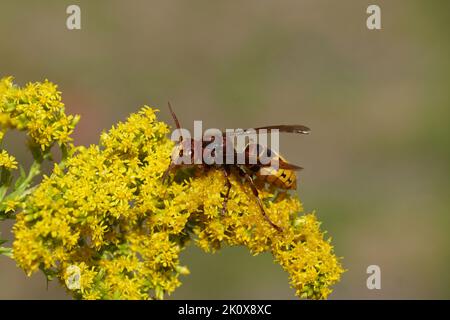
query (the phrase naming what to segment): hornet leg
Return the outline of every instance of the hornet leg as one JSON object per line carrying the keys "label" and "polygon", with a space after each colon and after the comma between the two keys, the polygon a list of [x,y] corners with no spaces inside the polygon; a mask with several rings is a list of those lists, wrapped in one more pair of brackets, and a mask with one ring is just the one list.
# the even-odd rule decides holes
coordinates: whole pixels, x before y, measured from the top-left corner
{"label": "hornet leg", "polygon": [[264,209],[263,203],[259,197],[259,193],[255,185],[251,176],[242,168],[238,166],[239,169],[241,173],[248,182],[251,188],[255,198],[257,201],[259,207],[263,216],[268,223],[279,232],[282,232],[282,228],[273,223],[267,215]]}
{"label": "hornet leg", "polygon": [[224,199],[222,209],[222,215],[225,215],[227,209],[227,205],[229,197],[230,192],[232,185],[229,179],[229,169],[226,167],[222,167],[222,170],[226,181],[226,185],[227,189]]}

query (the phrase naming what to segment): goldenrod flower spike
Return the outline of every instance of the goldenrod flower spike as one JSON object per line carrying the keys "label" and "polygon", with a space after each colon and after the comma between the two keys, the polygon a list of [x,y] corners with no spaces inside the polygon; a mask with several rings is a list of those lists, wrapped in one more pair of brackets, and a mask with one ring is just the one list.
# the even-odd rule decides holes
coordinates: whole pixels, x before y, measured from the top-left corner
{"label": "goldenrod flower spike", "polygon": [[223,174],[213,170],[202,176],[176,179],[169,184],[163,184],[161,178],[169,163],[173,144],[167,137],[169,130],[168,125],[157,121],[154,109],[145,106],[141,110],[102,134],[98,145],[77,148],[73,155],[66,160],[65,167],[55,165],[53,173],[43,181],[26,200],[14,226],[15,240],[13,247],[13,256],[19,266],[29,275],[40,268],[48,277],[57,277],[75,298],[90,299],[160,299],[173,292],[181,283],[178,276],[188,274],[189,270],[180,264],[179,255],[191,239],[206,252],[214,252],[224,245],[248,247],[252,253],[271,252],[278,263],[289,273],[291,283],[299,297],[313,299],[326,298],[331,291],[330,286],[338,281],[343,270],[329,241],[325,239],[314,214],[302,215],[302,205],[296,196],[277,197],[268,189],[261,187],[261,196],[265,201],[269,218],[284,229],[283,233],[278,232],[265,221],[247,186],[241,184],[238,177],[231,177],[232,187],[226,215],[221,214],[225,186]]}
{"label": "goldenrod flower spike", "polygon": [[[71,153],[73,149],[70,136],[78,120],[77,116],[67,116],[64,111],[64,106],[61,100],[61,95],[56,86],[48,81],[41,83],[30,83],[22,88],[13,84],[12,77],[0,78],[0,221],[6,219],[14,219],[16,211],[20,210],[23,202],[34,190],[33,184],[36,177],[41,174],[41,165],[44,160],[52,160],[51,149],[53,145],[58,144],[62,152],[62,166],[64,161]],[[10,130],[17,130],[24,131],[28,137],[27,145],[34,161],[27,172],[8,151],[2,148],[4,138]],[[0,247],[0,254],[12,255],[10,248]],[[12,171],[18,169],[18,175],[14,175]],[[0,245],[6,242],[0,239]]]}

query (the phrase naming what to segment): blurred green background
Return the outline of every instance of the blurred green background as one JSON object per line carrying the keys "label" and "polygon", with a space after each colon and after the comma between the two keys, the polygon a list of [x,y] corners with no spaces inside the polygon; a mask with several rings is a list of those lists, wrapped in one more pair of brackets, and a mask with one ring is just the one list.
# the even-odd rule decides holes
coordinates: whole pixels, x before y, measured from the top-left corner
{"label": "blurred green background", "polygon": [[[143,1],[2,1],[0,5],[0,76],[14,75],[17,84],[48,79],[58,84],[68,113],[77,113],[82,117],[75,134],[76,145],[96,143],[101,132],[146,104],[161,107],[161,120],[173,124],[165,107],[169,99],[185,127],[191,128],[194,120],[204,120],[204,127],[234,128],[283,123],[301,123],[312,127],[312,134],[306,137],[287,135],[281,136],[281,151],[289,160],[306,168],[300,174],[298,191],[307,211],[316,210],[323,227],[333,239],[337,255],[342,256],[346,272],[330,298],[337,299],[358,298],[450,298],[449,171],[450,66],[449,59],[450,1],[392,1],[332,0],[286,1],[251,0],[243,1]],[[228,248],[209,256],[192,246],[182,254],[182,262],[190,267],[192,275],[182,278],[183,284],[171,297],[180,299],[239,298],[293,299],[294,295],[288,284],[287,276],[269,255],[253,257],[244,248]],[[38,273],[29,278],[9,259],[2,256],[0,260],[0,298],[68,299],[59,283],[50,283],[47,291],[44,276]],[[71,3],[81,6],[82,30],[69,31],[66,27],[66,9]],[[379,4],[382,14],[382,31],[369,31],[366,26],[368,4]],[[382,273],[382,290],[368,290],[366,268],[373,264],[380,265]],[[11,154],[25,162],[24,138],[20,135],[10,140]],[[8,222],[0,225],[3,236],[11,239]]]}

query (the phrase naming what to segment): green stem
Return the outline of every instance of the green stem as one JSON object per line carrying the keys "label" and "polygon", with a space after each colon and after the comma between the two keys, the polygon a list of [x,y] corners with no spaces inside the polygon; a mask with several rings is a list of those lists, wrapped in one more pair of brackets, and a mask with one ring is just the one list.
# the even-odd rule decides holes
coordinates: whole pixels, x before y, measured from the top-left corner
{"label": "green stem", "polygon": [[[37,161],[34,161],[30,168],[27,176],[17,188],[12,192],[2,199],[0,206],[0,213],[6,209],[6,202],[11,199],[15,199],[19,198],[21,200],[26,196],[31,193],[34,189],[34,187],[29,188],[34,178],[35,177],[40,174],[41,170],[41,162]],[[8,218],[12,218],[9,215]]]}

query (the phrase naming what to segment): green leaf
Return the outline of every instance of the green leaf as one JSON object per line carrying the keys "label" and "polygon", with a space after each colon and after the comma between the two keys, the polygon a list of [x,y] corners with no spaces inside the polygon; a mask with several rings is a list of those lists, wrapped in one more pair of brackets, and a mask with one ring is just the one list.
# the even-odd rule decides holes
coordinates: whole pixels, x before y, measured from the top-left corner
{"label": "green leaf", "polygon": [[8,186],[4,185],[3,184],[0,188],[0,202],[2,201],[7,192],[9,188]]}
{"label": "green leaf", "polygon": [[23,166],[20,165],[19,168],[20,172],[20,176],[17,179],[15,183],[15,189],[17,189],[26,179],[27,175],[23,167]]}
{"label": "green leaf", "polygon": [[10,248],[0,247],[0,255],[4,255],[10,257],[12,257],[12,249]]}
{"label": "green leaf", "polygon": [[10,170],[7,169],[3,167],[1,169],[0,180],[0,184],[2,187],[5,186],[10,186],[12,180],[12,176]]}
{"label": "green leaf", "polygon": [[[7,195],[6,197],[2,196],[2,191],[3,185],[0,189],[0,200],[5,201],[11,199],[15,199],[19,198],[22,199],[32,192],[34,189],[34,187],[30,188],[33,178],[40,174],[40,169],[41,165],[38,161],[34,161],[29,170],[28,174],[25,173],[25,179],[22,180],[20,184],[16,183],[17,185],[14,191]],[[0,203],[0,211],[4,205]],[[22,171],[21,174],[22,176]]]}

